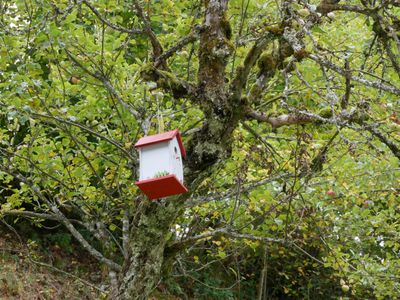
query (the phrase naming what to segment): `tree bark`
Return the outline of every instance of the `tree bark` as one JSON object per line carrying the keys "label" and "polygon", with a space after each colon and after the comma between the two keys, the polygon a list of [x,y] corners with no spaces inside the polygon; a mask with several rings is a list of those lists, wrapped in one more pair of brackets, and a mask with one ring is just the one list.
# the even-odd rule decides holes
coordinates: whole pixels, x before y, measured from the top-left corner
{"label": "tree bark", "polygon": [[137,300],[142,299],[147,299],[156,286],[160,278],[161,270],[164,260],[164,251],[171,229],[171,225],[181,211],[182,202],[172,202],[160,203],[160,202],[144,200],[144,202],[140,205],[130,233],[131,237],[129,247],[129,258],[126,262],[120,278],[120,284],[118,290],[113,292],[109,299],[120,299],[122,300],[133,299]]}
{"label": "tree bark", "polygon": [[[188,156],[185,162],[187,168],[185,169],[186,183],[193,190],[197,184],[199,175],[223,157],[229,155],[232,134],[239,121],[238,115],[239,109],[231,99],[225,75],[227,62],[233,48],[230,42],[230,25],[226,18],[226,13],[228,6],[228,0],[210,0],[205,2],[205,15],[203,25],[205,29],[201,31],[200,36],[198,84],[197,91],[197,102],[204,113],[206,119],[200,132],[194,135],[187,146],[188,150]],[[164,260],[164,252],[172,224],[183,209],[184,200],[180,197],[169,199],[165,203],[158,201],[150,202],[146,200],[139,207],[131,226],[129,250],[129,258],[121,275],[119,288],[109,298],[114,299],[147,299],[159,280]],[[157,71],[153,69],[145,75],[157,80]]]}

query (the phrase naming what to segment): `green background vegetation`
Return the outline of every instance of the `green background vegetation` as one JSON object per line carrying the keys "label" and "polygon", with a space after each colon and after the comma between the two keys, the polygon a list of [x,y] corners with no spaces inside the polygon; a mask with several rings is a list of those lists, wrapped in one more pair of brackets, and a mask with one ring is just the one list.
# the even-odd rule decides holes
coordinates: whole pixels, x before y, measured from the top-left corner
{"label": "green background vegetation", "polygon": [[[159,283],[152,295],[161,299],[175,296],[184,299],[257,299],[260,295],[266,299],[394,299],[400,296],[400,177],[399,158],[367,128],[377,128],[398,148],[400,139],[400,95],[353,81],[347,111],[356,111],[358,116],[353,123],[312,122],[274,128],[269,123],[248,119],[242,120],[234,131],[231,156],[219,160],[193,193],[165,239],[175,252],[166,260]],[[40,249],[60,247],[68,260],[79,252],[89,256],[70,232],[48,216],[53,214],[52,206],[56,206],[71,222],[86,241],[104,256],[122,265],[125,259],[121,253],[124,215],[132,220],[141,202],[146,201],[136,186],[137,156],[132,144],[148,130],[147,134],[179,128],[187,145],[205,117],[198,104],[182,98],[144,78],[151,61],[151,44],[146,36],[120,32],[101,22],[88,6],[78,1],[17,0],[12,3],[0,0],[0,214],[4,222],[16,228],[33,256],[36,243]],[[396,41],[380,39],[373,16],[336,10],[331,18],[323,16],[304,38],[306,53],[317,53],[342,68],[346,60],[354,73],[361,74],[367,79],[399,88],[399,74],[388,56],[387,47],[399,57]],[[264,92],[251,104],[251,108],[272,117],[288,114],[288,107],[282,104],[283,95],[288,106],[333,120],[342,114],[339,97],[344,96],[346,85],[345,78],[309,59],[298,61],[287,84],[281,70],[274,69]],[[233,53],[227,65],[226,80],[231,82],[236,67],[242,63],[254,40],[281,25],[281,2],[232,0],[226,18],[231,28]],[[189,33],[194,25],[201,24],[204,12],[200,1],[166,1],[140,1],[150,18],[150,26],[166,50]],[[199,42],[193,42],[185,46],[169,59],[170,73],[165,73],[165,85],[174,85],[176,77],[194,84],[197,78]],[[17,261],[0,268],[1,290],[10,297],[27,294],[26,286],[36,285],[29,276],[38,276],[33,263],[24,279],[11,277],[21,259],[27,259],[27,251],[18,253],[3,251],[2,259]],[[126,28],[140,28],[141,21],[128,1],[93,1],[93,6],[111,23]],[[89,287],[83,291],[67,291],[67,298],[74,299],[76,293],[91,298],[105,297],[112,287],[112,281],[105,275],[90,281],[104,289],[103,294]],[[272,41],[250,75],[244,94],[250,95],[261,69],[271,67],[266,59],[279,45]],[[385,23],[395,27],[400,7],[390,6],[378,11]],[[103,264],[87,260],[82,268],[92,274],[109,271]],[[69,269],[63,254],[50,264],[82,277],[85,273]],[[48,275],[56,283],[58,276],[51,273],[42,278],[44,287],[59,290],[66,282],[48,285]],[[13,235],[3,243],[5,248],[15,245],[17,237]],[[38,260],[49,264],[48,253],[41,251]],[[290,4],[294,12],[304,9],[302,2]],[[43,293],[43,298],[63,297],[50,292]],[[349,0],[344,4],[362,6],[361,1]],[[301,25],[292,18],[293,27],[300,31]]]}

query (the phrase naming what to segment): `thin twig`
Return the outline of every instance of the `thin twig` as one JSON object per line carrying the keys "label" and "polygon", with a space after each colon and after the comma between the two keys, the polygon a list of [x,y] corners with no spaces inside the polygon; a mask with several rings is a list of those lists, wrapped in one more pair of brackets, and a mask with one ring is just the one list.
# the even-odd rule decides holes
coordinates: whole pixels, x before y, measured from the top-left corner
{"label": "thin twig", "polygon": [[129,29],[112,23],[105,18],[90,2],[86,0],[82,0],[83,3],[98,17],[100,21],[108,26],[113,29],[122,32],[132,34],[139,34],[143,33],[143,30],[134,28]]}

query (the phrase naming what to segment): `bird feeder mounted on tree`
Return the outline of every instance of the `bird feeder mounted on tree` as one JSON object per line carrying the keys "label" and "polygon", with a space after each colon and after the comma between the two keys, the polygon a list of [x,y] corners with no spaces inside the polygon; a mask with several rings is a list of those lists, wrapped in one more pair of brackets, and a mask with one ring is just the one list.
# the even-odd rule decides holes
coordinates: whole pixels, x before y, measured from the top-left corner
{"label": "bird feeder mounted on tree", "polygon": [[135,183],[148,197],[151,200],[179,194],[187,192],[187,188],[183,184],[183,169],[182,158],[186,156],[186,152],[181,139],[178,129],[172,131],[150,136],[142,137],[134,146],[139,149],[140,165],[139,180]]}

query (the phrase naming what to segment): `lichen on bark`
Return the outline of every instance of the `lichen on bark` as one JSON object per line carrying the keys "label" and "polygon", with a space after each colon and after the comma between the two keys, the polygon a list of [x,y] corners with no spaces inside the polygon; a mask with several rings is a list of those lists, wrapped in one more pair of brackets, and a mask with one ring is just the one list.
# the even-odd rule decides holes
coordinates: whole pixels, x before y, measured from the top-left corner
{"label": "lichen on bark", "polygon": [[[202,127],[197,131],[186,141],[187,155],[185,162],[185,180],[190,189],[195,189],[199,183],[199,174],[205,174],[215,165],[231,155],[233,134],[238,125],[240,120],[244,119],[249,100],[241,95],[251,68],[255,63],[269,42],[277,38],[281,33],[269,33],[261,39],[245,60],[247,64],[237,70],[239,74],[233,82],[237,85],[228,82],[226,72],[228,62],[233,50],[233,46],[230,40],[232,33],[227,16],[228,0],[209,0],[205,2],[204,20],[200,34],[198,78],[196,85],[182,80],[174,75],[167,69],[160,69],[150,64],[143,68],[142,77],[146,80],[152,80],[160,87],[171,93],[177,98],[189,97],[199,106],[205,117]],[[181,211],[183,201],[170,201],[166,204],[157,202],[140,206],[140,210],[134,214],[138,217],[132,221],[132,235],[133,239],[130,245],[131,256],[122,277],[117,299],[145,299],[143,295],[148,295],[155,286],[160,275],[165,253],[166,242],[165,238],[170,231],[170,227]],[[268,73],[268,78],[272,77],[277,68],[281,67],[283,61],[281,53],[290,53],[286,50],[279,52],[274,52],[270,55],[269,66],[263,65],[263,60],[260,61],[262,73]]]}

